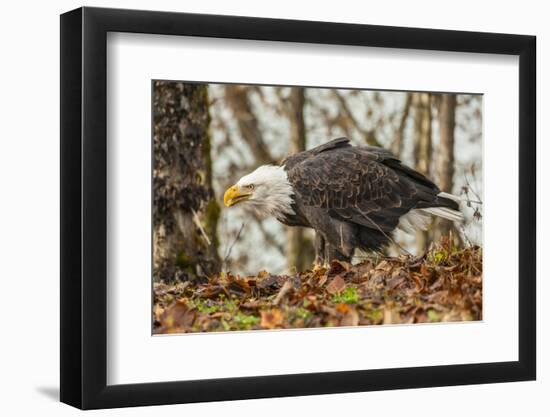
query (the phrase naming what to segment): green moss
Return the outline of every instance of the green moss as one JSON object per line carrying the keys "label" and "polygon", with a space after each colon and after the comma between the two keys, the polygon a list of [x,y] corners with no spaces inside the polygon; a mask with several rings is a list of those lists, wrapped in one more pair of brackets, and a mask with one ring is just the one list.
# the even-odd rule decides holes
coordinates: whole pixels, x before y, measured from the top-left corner
{"label": "green moss", "polygon": [[310,317],[311,317],[312,313],[308,310],[304,308],[300,307],[299,307],[294,310],[294,314],[296,318],[304,319],[304,320]]}
{"label": "green moss", "polygon": [[376,308],[374,309],[369,311],[365,314],[367,318],[368,318],[374,323],[378,323],[382,321],[384,315],[381,309]]}
{"label": "green moss", "polygon": [[[211,131],[210,131],[211,117],[208,108],[205,112],[206,116],[206,130],[201,141],[201,147],[203,166],[201,172],[203,175],[203,183],[208,189],[211,194],[203,213],[203,221],[205,226],[205,230],[212,244],[208,249],[210,256],[218,262],[217,269],[221,268],[221,261],[218,254],[219,241],[217,231],[218,223],[220,216],[220,207],[214,195],[212,180],[213,174],[211,148]],[[201,103],[209,103],[207,84],[197,89],[195,93],[195,99]]]}
{"label": "green moss", "polygon": [[427,255],[428,260],[432,262],[432,263],[436,265],[440,265],[449,262],[452,256],[461,251],[462,249],[453,243],[452,245],[445,245],[439,246],[431,250]]}
{"label": "green moss", "polygon": [[333,303],[339,303],[356,304],[359,300],[359,295],[356,288],[352,287],[347,287],[346,289],[339,293],[333,295],[332,300]]}
{"label": "green moss", "polygon": [[227,322],[226,320],[222,318],[221,320],[221,324],[224,330],[224,331],[228,331],[231,330],[231,326]]}
{"label": "green moss", "polygon": [[176,265],[185,271],[194,274],[195,272],[195,261],[183,251],[178,254],[176,261]]}
{"label": "green moss", "polygon": [[444,251],[434,251],[436,252],[432,253],[432,258],[433,262],[437,265],[441,264],[447,257],[447,253]]}
{"label": "green moss", "polygon": [[238,310],[238,306],[234,299],[227,299],[227,298],[224,293],[220,294],[218,298],[221,303],[220,305],[221,311],[225,311],[230,313],[234,313]]}
{"label": "green moss", "polygon": [[245,314],[241,312],[239,312],[234,316],[233,320],[237,327],[242,330],[246,329],[250,329],[253,325],[257,324],[260,322],[260,318],[256,316],[250,315]]}
{"label": "green moss", "polygon": [[204,216],[204,220],[205,230],[207,234],[210,238],[215,248],[217,248],[219,245],[217,234],[217,226],[220,216],[221,210],[219,205],[215,199],[210,199],[205,209]]}
{"label": "green moss", "polygon": [[188,305],[193,308],[196,308],[199,312],[211,314],[222,310],[222,306],[216,304],[210,300],[193,299],[188,302]]}
{"label": "green moss", "polygon": [[431,322],[437,322],[441,321],[441,319],[440,315],[436,310],[430,309],[427,312],[428,318],[429,318]]}

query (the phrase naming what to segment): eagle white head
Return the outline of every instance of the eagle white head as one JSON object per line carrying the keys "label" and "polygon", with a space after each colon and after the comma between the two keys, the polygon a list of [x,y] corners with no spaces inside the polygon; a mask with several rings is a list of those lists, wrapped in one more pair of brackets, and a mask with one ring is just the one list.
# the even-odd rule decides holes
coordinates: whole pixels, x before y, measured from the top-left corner
{"label": "eagle white head", "polygon": [[293,198],[294,193],[286,172],[283,166],[267,165],[263,165],[251,173],[244,176],[234,185],[227,190],[224,195],[224,203],[228,208],[242,202],[244,207],[254,210],[259,215],[263,217],[270,215],[280,219],[287,215],[291,215],[295,214],[292,208]]}

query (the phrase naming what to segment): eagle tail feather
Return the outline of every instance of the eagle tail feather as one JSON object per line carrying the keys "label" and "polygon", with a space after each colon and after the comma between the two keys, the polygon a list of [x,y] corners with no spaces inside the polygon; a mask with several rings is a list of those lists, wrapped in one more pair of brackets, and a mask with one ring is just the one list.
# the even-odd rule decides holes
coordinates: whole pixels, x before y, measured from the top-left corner
{"label": "eagle tail feather", "polygon": [[441,197],[452,200],[458,203],[462,202],[463,200],[459,197],[455,195],[448,193],[444,192],[440,192],[437,197]]}
{"label": "eagle tail feather", "polygon": [[408,234],[414,234],[418,230],[427,230],[431,222],[430,215],[420,210],[413,209],[405,215],[401,216],[398,224],[397,228]]}
{"label": "eagle tail feather", "polygon": [[459,222],[463,220],[463,215],[460,211],[451,209],[446,207],[433,207],[431,208],[426,208],[422,209],[423,211],[439,217],[441,217],[455,222]]}

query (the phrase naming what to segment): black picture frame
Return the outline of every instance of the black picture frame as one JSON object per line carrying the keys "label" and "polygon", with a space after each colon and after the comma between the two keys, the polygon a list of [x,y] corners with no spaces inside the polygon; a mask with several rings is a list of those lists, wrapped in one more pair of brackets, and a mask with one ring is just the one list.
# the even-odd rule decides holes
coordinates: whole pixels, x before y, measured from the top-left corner
{"label": "black picture frame", "polygon": [[[536,114],[536,38],[532,36],[288,20],[96,8],[84,7],[61,15],[61,356],[61,401],[79,408],[86,409],[337,393],[532,380],[536,378]],[[108,32],[120,32],[328,44],[514,55],[519,56],[519,294],[519,361],[507,362],[265,376],[107,386],[107,304],[107,179],[106,42]]]}

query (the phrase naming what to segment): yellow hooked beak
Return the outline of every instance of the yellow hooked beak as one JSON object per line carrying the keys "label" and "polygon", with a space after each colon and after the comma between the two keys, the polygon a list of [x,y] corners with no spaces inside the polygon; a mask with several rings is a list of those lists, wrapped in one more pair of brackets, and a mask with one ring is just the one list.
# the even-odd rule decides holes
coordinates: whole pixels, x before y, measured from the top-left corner
{"label": "yellow hooked beak", "polygon": [[253,194],[246,190],[242,190],[238,185],[234,185],[227,190],[224,195],[224,203],[226,207],[230,207],[236,204],[249,198]]}

